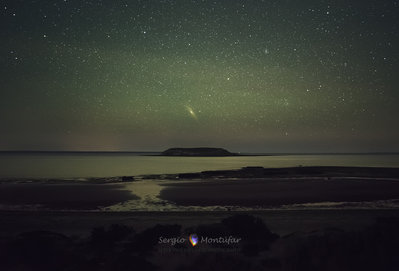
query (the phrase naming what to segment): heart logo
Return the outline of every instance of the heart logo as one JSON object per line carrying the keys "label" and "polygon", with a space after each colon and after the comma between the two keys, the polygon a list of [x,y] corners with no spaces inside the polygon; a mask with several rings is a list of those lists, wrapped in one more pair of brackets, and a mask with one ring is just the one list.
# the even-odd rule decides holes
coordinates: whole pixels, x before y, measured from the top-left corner
{"label": "heart logo", "polygon": [[196,234],[192,234],[189,236],[189,240],[193,247],[197,245],[198,243],[198,236]]}

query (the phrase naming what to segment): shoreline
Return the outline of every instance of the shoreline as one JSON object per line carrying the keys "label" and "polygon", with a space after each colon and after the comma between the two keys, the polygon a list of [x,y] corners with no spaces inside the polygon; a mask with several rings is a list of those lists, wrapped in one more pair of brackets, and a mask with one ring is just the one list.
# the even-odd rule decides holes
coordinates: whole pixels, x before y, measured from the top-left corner
{"label": "shoreline", "polygon": [[208,170],[196,172],[171,173],[133,175],[121,176],[95,177],[69,177],[65,178],[61,177],[57,178],[17,177],[0,177],[0,184],[14,183],[94,183],[98,184],[119,183],[127,183],[139,180],[186,180],[209,179],[249,178],[271,178],[275,177],[284,178],[303,177],[307,178],[312,177],[353,177],[376,178],[386,178],[399,180],[399,167],[360,166],[301,166],[275,167],[248,166],[237,169],[215,170]]}
{"label": "shoreline", "polygon": [[49,210],[80,211],[84,210],[93,211],[121,212],[126,211],[215,211],[220,210],[241,211],[279,209],[346,209],[350,208],[361,209],[373,208],[388,209],[399,208],[399,168],[357,167],[295,167],[279,168],[245,167],[237,170],[221,170],[192,173],[128,176],[103,178],[65,179],[30,179],[0,180],[0,210],[29,210],[34,211]]}

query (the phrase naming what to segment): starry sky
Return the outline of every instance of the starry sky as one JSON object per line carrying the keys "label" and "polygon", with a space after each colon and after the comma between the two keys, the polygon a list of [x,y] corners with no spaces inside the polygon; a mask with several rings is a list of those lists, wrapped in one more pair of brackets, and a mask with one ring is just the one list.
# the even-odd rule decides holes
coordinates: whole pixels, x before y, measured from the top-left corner
{"label": "starry sky", "polygon": [[144,1],[66,0],[38,1],[2,0],[0,4],[0,72],[0,150],[129,151],[161,151],[170,147],[215,146],[243,152],[373,152],[399,151],[399,53],[399,1],[374,0],[348,1],[304,0],[227,1],[151,0]]}

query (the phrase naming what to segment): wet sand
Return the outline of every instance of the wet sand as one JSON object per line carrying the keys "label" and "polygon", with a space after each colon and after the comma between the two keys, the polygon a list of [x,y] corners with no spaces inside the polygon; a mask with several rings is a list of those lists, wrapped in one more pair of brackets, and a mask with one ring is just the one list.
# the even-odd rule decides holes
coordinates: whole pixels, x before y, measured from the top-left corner
{"label": "wet sand", "polygon": [[247,167],[239,170],[217,171],[168,175],[134,176],[106,178],[94,178],[83,180],[20,180],[10,181],[4,180],[0,182],[0,210],[57,210],[138,211],[171,211],[218,210],[218,207],[229,207],[220,210],[231,210],[230,206],[237,210],[247,210],[263,208],[277,208],[300,204],[357,203],[380,201],[389,201],[390,207],[399,207],[399,169],[395,168],[320,167],[303,167],[268,169],[260,167]]}
{"label": "wet sand", "polygon": [[253,206],[268,207],[277,207],[282,205],[306,203],[327,202],[355,202],[380,200],[399,199],[399,181],[382,179],[348,178],[338,178],[302,178],[288,179],[284,178],[262,179],[214,180],[205,180],[181,183],[164,184],[165,189],[161,191],[160,196],[162,200],[170,201],[182,206],[210,206],[214,205],[229,206],[242,206],[249,207]]}
{"label": "wet sand", "polygon": [[119,203],[125,201],[139,198],[129,191],[125,189],[124,185],[120,184],[98,184],[76,183],[49,184],[39,183],[2,183],[0,186],[0,205],[2,209],[15,208],[19,209],[24,208],[29,209],[68,210],[97,210],[102,207]]}

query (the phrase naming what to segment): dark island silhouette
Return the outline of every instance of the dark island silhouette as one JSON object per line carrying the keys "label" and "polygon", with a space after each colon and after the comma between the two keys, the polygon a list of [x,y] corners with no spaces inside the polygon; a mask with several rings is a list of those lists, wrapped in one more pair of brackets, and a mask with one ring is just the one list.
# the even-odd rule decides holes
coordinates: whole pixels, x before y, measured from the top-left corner
{"label": "dark island silhouette", "polygon": [[161,156],[193,156],[212,157],[235,156],[238,154],[232,153],[222,148],[198,147],[200,148],[171,148],[161,153]]}

